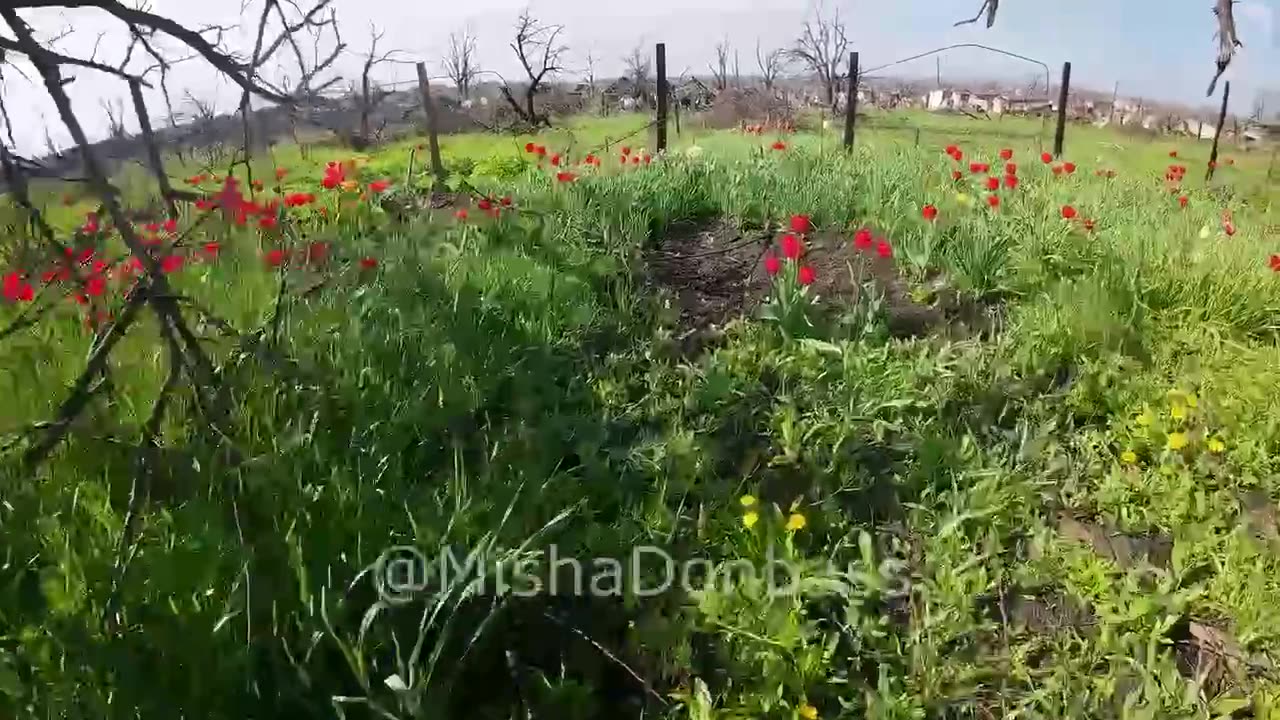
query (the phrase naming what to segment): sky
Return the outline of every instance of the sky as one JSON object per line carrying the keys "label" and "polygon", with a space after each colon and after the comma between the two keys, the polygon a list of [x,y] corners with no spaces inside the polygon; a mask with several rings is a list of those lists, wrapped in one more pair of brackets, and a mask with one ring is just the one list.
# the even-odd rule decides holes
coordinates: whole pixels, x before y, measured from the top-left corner
{"label": "sky", "polygon": [[[1107,91],[1119,83],[1119,94],[1210,108],[1221,100],[1205,98],[1217,48],[1211,0],[1003,0],[995,27],[987,30],[984,22],[953,28],[955,21],[973,16],[982,0],[822,0],[826,14],[838,9],[864,69],[884,65],[923,52],[958,43],[980,43],[1033,58],[1051,66],[1055,81],[1065,60],[1073,63],[1073,86]],[[766,50],[791,45],[817,0],[467,0],[333,0],[349,52],[337,68],[345,78],[357,77],[372,25],[385,33],[380,49],[397,49],[409,64],[384,66],[378,74],[386,81],[409,81],[413,76],[412,61],[425,60],[434,75],[442,75],[441,61],[450,33],[468,27],[477,37],[479,65],[512,79],[520,68],[509,46],[512,22],[527,5],[540,20],[565,26],[567,75],[583,75],[588,52],[596,58],[596,77],[616,76],[633,47],[667,43],[669,73],[707,74],[716,43],[725,40],[738,49],[743,75],[754,71],[756,43]],[[1242,0],[1236,7],[1237,30],[1244,45],[1226,76],[1232,83],[1232,111],[1247,116],[1258,90],[1280,90],[1280,0]],[[66,54],[89,54],[103,31],[98,59],[116,62],[127,44],[115,20],[94,9],[24,11],[24,16],[49,37],[65,26],[74,30],[56,46]],[[7,70],[4,94],[21,152],[41,153],[46,127],[58,146],[70,140],[40,87]],[[148,0],[151,10],[192,26],[212,22],[235,27],[225,37],[226,45],[248,53],[256,25],[255,1],[243,16],[239,0]],[[107,132],[101,102],[129,97],[127,87],[118,79],[89,70],[77,70],[68,91],[92,138]],[[1034,65],[971,48],[942,54],[942,78],[1022,77],[1044,72]],[[176,66],[169,83],[175,102],[187,91],[202,99],[217,99],[221,110],[233,110],[238,92],[198,60]],[[933,78],[936,68],[933,57],[896,67],[892,74]],[[154,117],[163,109],[158,93],[148,100]]]}

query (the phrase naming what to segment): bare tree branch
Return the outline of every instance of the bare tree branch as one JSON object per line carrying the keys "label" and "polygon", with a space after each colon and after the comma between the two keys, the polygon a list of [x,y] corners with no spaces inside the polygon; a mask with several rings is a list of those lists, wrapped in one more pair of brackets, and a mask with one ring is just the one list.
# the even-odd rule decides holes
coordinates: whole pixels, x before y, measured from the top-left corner
{"label": "bare tree branch", "polygon": [[724,91],[728,86],[728,74],[729,70],[728,57],[730,48],[727,38],[716,44],[715,48],[716,58],[716,64],[710,67],[713,76],[714,86],[717,91]]}
{"label": "bare tree branch", "polygon": [[476,37],[468,30],[464,29],[461,34],[452,32],[449,37],[449,48],[444,59],[444,70],[457,89],[459,97],[463,102],[469,99],[472,84],[480,69],[475,59],[476,51]]}
{"label": "bare tree branch", "polygon": [[805,21],[801,34],[788,55],[807,66],[821,82],[826,96],[826,104],[834,110],[836,103],[836,87],[841,77],[840,68],[849,46],[846,29],[840,18],[838,9],[828,18],[823,16],[823,8],[819,4],[813,19]]}
{"label": "bare tree branch", "polygon": [[783,66],[786,56],[786,51],[782,49],[775,49],[763,54],[759,40],[757,40],[756,49],[756,56],[757,64],[761,74],[765,90],[771,92]]}
{"label": "bare tree branch", "polygon": [[509,85],[504,83],[503,94],[522,120],[531,125],[549,124],[549,119],[538,113],[535,104],[535,97],[545,79],[563,70],[561,60],[568,47],[556,43],[564,29],[563,25],[548,25],[540,22],[526,9],[521,13],[516,22],[514,39],[510,46],[517,56],[528,79],[524,94],[524,106],[517,102]]}
{"label": "bare tree branch", "polygon": [[982,16],[985,10],[987,16],[986,25],[987,29],[993,27],[1000,0],[983,0],[982,4],[973,18],[957,22],[952,26],[957,27],[964,25],[976,23]]}
{"label": "bare tree branch", "polygon": [[1207,90],[1207,96],[1213,96],[1218,81],[1231,63],[1237,48],[1242,46],[1237,35],[1234,17],[1233,0],[1216,0],[1216,4],[1213,10],[1218,24],[1217,39],[1220,46],[1216,60],[1216,71]]}

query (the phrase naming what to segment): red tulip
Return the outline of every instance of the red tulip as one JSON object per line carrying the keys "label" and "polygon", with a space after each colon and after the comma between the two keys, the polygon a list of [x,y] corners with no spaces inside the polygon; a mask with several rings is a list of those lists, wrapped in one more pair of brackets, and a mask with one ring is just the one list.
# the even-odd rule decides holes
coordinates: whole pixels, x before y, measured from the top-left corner
{"label": "red tulip", "polygon": [[1044,164],[1048,164],[1052,163],[1053,159],[1052,155],[1047,152],[1041,154],[1041,159]]}
{"label": "red tulip", "polygon": [[534,153],[536,147],[534,143],[528,142],[525,146],[525,152],[530,154]]}
{"label": "red tulip", "polygon": [[959,152],[959,148],[955,145],[947,145],[944,151],[947,155],[954,157],[955,153]]}
{"label": "red tulip", "polygon": [[922,209],[922,216],[928,221],[932,222],[937,218],[938,212],[936,207],[932,205],[925,205]]}
{"label": "red tulip", "polygon": [[1013,156],[1013,150],[1008,148],[1000,150],[1000,157],[1004,160],[1009,161]]}
{"label": "red tulip", "polygon": [[380,194],[386,191],[391,187],[392,183],[389,179],[375,180],[369,184],[369,191],[375,194]]}
{"label": "red tulip", "polygon": [[803,252],[803,246],[800,240],[794,234],[785,234],[781,240],[781,246],[783,254],[787,259],[795,260],[799,258]]}
{"label": "red tulip", "polygon": [[767,274],[771,277],[777,275],[781,268],[781,261],[775,254],[769,253],[764,260],[764,268]]}
{"label": "red tulip", "polygon": [[778,151],[782,151],[786,149],[786,143],[780,140],[776,140],[771,146],[773,150]]}
{"label": "red tulip", "polygon": [[1064,205],[1061,210],[1061,216],[1065,219],[1069,220],[1074,218],[1077,216],[1077,212],[1075,208],[1069,205]]}
{"label": "red tulip", "polygon": [[34,289],[32,285],[26,281],[23,275],[17,272],[11,272],[4,276],[2,284],[3,287],[2,294],[5,299],[11,302],[31,302],[34,298]]}
{"label": "red tulip", "polygon": [[277,220],[275,216],[264,216],[259,219],[259,226],[261,229],[268,230],[273,229],[277,227]]}
{"label": "red tulip", "polygon": [[1063,166],[1064,171],[1068,174],[1073,174],[1076,169],[1076,165],[1071,162],[1066,162]]}
{"label": "red tulip", "polygon": [[176,232],[178,225],[176,219],[168,219],[163,224],[163,228],[166,233],[172,234]]}
{"label": "red tulip", "polygon": [[482,198],[477,202],[477,206],[480,210],[485,211],[489,211],[493,206],[492,202],[486,198]]}
{"label": "red tulip", "polygon": [[454,215],[458,221],[466,221],[468,218],[468,214],[467,209],[463,208],[457,210]]}
{"label": "red tulip", "polygon": [[359,261],[360,267],[364,270],[373,270],[377,268],[378,264],[377,258],[369,257],[364,257]]}
{"label": "red tulip", "polygon": [[1178,201],[1181,208],[1185,208],[1188,206],[1189,200],[1188,196],[1184,195],[1178,198]]}
{"label": "red tulip", "polygon": [[1000,185],[1000,179],[996,177],[992,176],[987,178],[986,183],[988,190],[995,191],[999,189]]}
{"label": "red tulip", "polygon": [[1006,164],[1005,171],[1007,175],[1016,175],[1018,168],[1017,164],[1011,162]]}
{"label": "red tulip", "polygon": [[1272,254],[1269,259],[1269,264],[1271,269],[1276,272],[1280,272],[1280,254]]}
{"label": "red tulip", "polygon": [[988,195],[986,199],[988,205],[993,209],[998,208],[1000,204],[1000,200],[999,196],[995,195]]}
{"label": "red tulip", "polygon": [[873,244],[873,237],[871,231],[866,228],[862,228],[856,233],[854,241],[855,248],[861,251],[869,250]]}
{"label": "red tulip", "polygon": [[220,249],[220,243],[213,241],[203,244],[203,249],[206,255],[211,259],[216,258],[217,255]]}
{"label": "red tulip", "polygon": [[960,181],[963,177],[963,173],[957,170],[952,171],[952,179],[955,181]]}
{"label": "red tulip", "polygon": [[577,177],[574,173],[565,171],[557,173],[556,177],[558,182],[565,183],[569,183],[575,181]]}
{"label": "red tulip", "polygon": [[277,181],[280,181],[284,179],[288,173],[288,170],[284,168],[275,168],[275,176]]}
{"label": "red tulip", "polygon": [[504,196],[500,201],[502,205],[508,207],[512,205],[512,198],[509,196]]}
{"label": "red tulip", "polygon": [[812,231],[813,227],[809,216],[804,214],[796,214],[791,217],[789,224],[791,232],[802,235]]}
{"label": "red tulip", "polygon": [[162,258],[160,264],[162,272],[167,274],[175,272],[181,269],[184,263],[184,256],[177,254],[169,255]]}
{"label": "red tulip", "polygon": [[1055,176],[1060,176],[1064,170],[1063,166],[1059,165],[1053,165],[1052,171]]}
{"label": "red tulip", "polygon": [[631,148],[628,146],[623,146],[621,149],[621,154],[624,156],[629,156],[631,153]]}
{"label": "red tulip", "polygon": [[552,154],[550,158],[551,165],[557,167],[560,165],[561,159],[559,154]]}
{"label": "red tulip", "polygon": [[1012,189],[1016,188],[1018,184],[1018,177],[1015,175],[1006,175],[1004,179],[1005,184],[1007,188]]}
{"label": "red tulip", "polygon": [[1084,228],[1087,232],[1092,232],[1095,227],[1095,220],[1088,218],[1082,219],[1082,224]]}
{"label": "red tulip", "polygon": [[320,264],[327,260],[329,253],[329,247],[328,243],[318,241],[309,243],[305,251],[305,258],[307,262],[314,264]]}
{"label": "red tulip", "polygon": [[889,243],[882,239],[876,243],[876,251],[878,256],[882,258],[888,258],[892,257],[892,249]]}
{"label": "red tulip", "polygon": [[798,271],[798,280],[801,285],[806,286],[811,285],[816,279],[816,272],[812,266],[801,266]]}
{"label": "red tulip", "polygon": [[1225,233],[1229,236],[1233,236],[1236,232],[1236,228],[1231,220],[1224,220],[1223,225],[1223,229]]}

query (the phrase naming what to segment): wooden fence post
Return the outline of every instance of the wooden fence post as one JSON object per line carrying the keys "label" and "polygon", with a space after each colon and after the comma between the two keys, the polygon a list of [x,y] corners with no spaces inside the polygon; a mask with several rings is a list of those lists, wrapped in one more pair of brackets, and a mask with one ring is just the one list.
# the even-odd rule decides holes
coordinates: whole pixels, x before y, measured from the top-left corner
{"label": "wooden fence post", "polygon": [[847,151],[853,147],[855,135],[855,123],[857,103],[857,93],[859,78],[859,52],[851,52],[849,57],[848,80],[845,124],[843,142],[844,147]]}
{"label": "wooden fence post", "polygon": [[426,120],[431,167],[434,180],[433,187],[443,189],[446,178],[440,154],[438,136],[438,126],[436,109],[430,93],[429,80],[424,62],[417,62],[416,67]]}
{"label": "wooden fence post", "polygon": [[1206,182],[1212,179],[1215,171],[1218,157],[1220,139],[1225,122],[1227,111],[1231,85],[1229,80],[1224,85],[1222,102],[1211,149],[1210,157],[1207,169]]}
{"label": "wooden fence post", "polygon": [[668,84],[667,75],[665,43],[656,43],[657,106],[656,153],[662,153],[667,147]]}
{"label": "wooden fence post", "polygon": [[141,133],[153,174],[155,175],[170,218],[177,219],[178,215],[173,189],[165,170],[160,152],[156,143],[153,131],[142,94],[140,81],[135,78],[129,78],[129,84],[135,113],[138,119]]}
{"label": "wooden fence post", "polygon": [[1060,89],[1057,124],[1054,142],[1054,157],[1060,159],[1064,151],[1065,131],[1069,94],[1071,70],[1071,65],[1069,61],[1064,63]]}

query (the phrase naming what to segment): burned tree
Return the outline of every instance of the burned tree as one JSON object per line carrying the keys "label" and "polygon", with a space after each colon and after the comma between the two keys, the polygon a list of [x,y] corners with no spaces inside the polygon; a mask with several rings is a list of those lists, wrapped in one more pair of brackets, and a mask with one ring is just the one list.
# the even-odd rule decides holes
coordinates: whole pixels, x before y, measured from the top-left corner
{"label": "burned tree", "polygon": [[722,91],[728,87],[729,65],[729,55],[730,47],[726,38],[715,45],[716,61],[710,68],[713,78],[715,90]]}
{"label": "burned tree", "polygon": [[645,101],[648,97],[649,78],[652,67],[651,61],[643,46],[637,45],[628,55],[623,58],[625,77],[632,83],[633,93],[633,98],[638,101]]}
{"label": "burned tree", "polygon": [[812,20],[808,20],[804,23],[802,31],[793,48],[788,51],[789,56],[802,63],[811,71],[821,84],[827,105],[834,109],[836,105],[837,86],[841,78],[840,68],[847,58],[849,43],[845,27],[840,18],[838,9],[829,17],[823,17],[823,7],[819,5]]}
{"label": "burned tree", "polygon": [[375,144],[379,140],[385,121],[375,131],[372,125],[372,115],[390,93],[371,79],[371,75],[375,67],[393,61],[398,50],[392,50],[379,54],[378,44],[386,34],[370,26],[370,47],[365,56],[358,88],[353,87],[352,92],[358,111],[358,129],[354,132],[346,131],[348,143],[356,150],[363,150]]}
{"label": "burned tree", "polygon": [[102,100],[100,105],[107,119],[108,127],[108,136],[110,139],[117,140],[126,138],[128,134],[124,124],[124,114],[123,103],[119,98],[112,100]]}
{"label": "burned tree", "polygon": [[765,90],[771,92],[780,73],[786,56],[786,51],[782,49],[775,49],[763,54],[760,44],[757,39],[756,52],[757,63]]}
{"label": "burned tree", "polygon": [[473,83],[480,70],[476,57],[476,38],[469,30],[465,30],[460,33],[451,33],[449,39],[449,48],[444,59],[444,65],[445,73],[454,84],[457,89],[459,99],[464,102],[470,99],[470,94]]}
{"label": "burned tree", "polygon": [[504,82],[502,93],[522,121],[531,126],[550,125],[550,119],[536,110],[535,97],[543,86],[543,82],[562,70],[561,60],[568,47],[557,43],[565,28],[561,25],[549,25],[538,21],[526,8],[517,19],[513,41],[510,45],[517,57],[527,77],[523,93],[523,103],[517,100],[510,85]]}
{"label": "burned tree", "polygon": [[[1237,50],[1242,44],[1239,40],[1234,17],[1234,5],[1237,0],[1214,0],[1212,11],[1215,17],[1218,51],[1215,61],[1216,69],[1205,95],[1212,96],[1219,80],[1229,66]],[[986,28],[993,28],[1001,0],[983,0],[977,12],[972,18],[959,21],[953,25],[958,26],[975,23],[986,14]]]}

